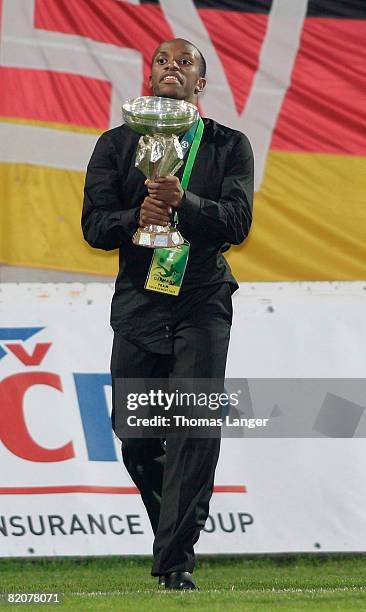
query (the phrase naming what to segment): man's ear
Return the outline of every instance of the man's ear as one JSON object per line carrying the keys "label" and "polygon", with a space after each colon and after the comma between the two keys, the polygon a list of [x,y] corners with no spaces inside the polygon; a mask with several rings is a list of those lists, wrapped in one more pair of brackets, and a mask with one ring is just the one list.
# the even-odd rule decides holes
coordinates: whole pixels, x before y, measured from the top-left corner
{"label": "man's ear", "polygon": [[202,77],[197,81],[197,82],[194,93],[197,94],[203,91],[203,90],[206,85],[206,79]]}
{"label": "man's ear", "polygon": [[152,90],[152,78],[150,74],[149,79],[149,85]]}

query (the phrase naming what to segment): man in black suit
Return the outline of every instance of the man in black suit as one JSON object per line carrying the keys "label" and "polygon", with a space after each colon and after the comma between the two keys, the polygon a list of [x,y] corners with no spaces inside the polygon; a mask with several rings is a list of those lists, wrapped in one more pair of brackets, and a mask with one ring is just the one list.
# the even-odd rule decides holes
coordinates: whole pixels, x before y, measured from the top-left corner
{"label": "man in black suit", "polygon": [[[98,141],[88,166],[82,220],[84,236],[91,246],[108,250],[119,248],[120,267],[112,303],[111,322],[114,332],[111,366],[112,379],[164,378],[175,379],[224,379],[232,316],[231,296],[238,286],[222,253],[232,244],[240,244],[248,235],[252,218],[253,178],[253,155],[247,136],[205,117],[203,134],[187,189],[181,187],[182,169],[176,175],[147,182],[133,164],[139,136],[124,125],[106,132]],[[169,589],[193,589],[194,547],[207,518],[220,446],[220,437],[193,437],[180,433],[163,441],[157,438],[129,438],[121,441],[123,460],[145,504],[155,536],[152,574]],[[151,249],[136,246],[130,241],[138,226],[151,224],[166,225],[175,211],[178,215],[178,228],[191,247],[180,294],[175,296],[152,292],[144,288],[152,255]],[[205,61],[198,48],[182,38],[163,43],[153,54],[150,81],[153,95],[184,100],[197,105],[198,96],[205,86]],[[112,422],[117,436],[123,438],[119,403],[114,400]]]}

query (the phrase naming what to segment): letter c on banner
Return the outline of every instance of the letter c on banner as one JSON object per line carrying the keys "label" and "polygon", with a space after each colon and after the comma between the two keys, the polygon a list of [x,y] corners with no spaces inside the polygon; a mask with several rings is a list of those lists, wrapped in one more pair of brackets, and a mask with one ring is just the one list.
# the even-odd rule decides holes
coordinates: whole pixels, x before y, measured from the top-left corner
{"label": "letter c on banner", "polygon": [[45,372],[27,372],[13,375],[6,378],[0,383],[0,439],[9,450],[19,457],[30,461],[45,462],[54,462],[70,459],[75,456],[73,445],[71,441],[59,448],[51,449],[40,446],[31,436],[25,423],[23,400],[27,390],[36,385],[45,385],[56,389],[62,392],[61,378],[56,374]]}

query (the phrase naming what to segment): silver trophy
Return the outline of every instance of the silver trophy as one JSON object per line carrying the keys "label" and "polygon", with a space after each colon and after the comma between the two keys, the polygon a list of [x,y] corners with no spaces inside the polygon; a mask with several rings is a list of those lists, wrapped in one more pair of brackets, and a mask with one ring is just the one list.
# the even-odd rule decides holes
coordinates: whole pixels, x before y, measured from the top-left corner
{"label": "silver trophy", "polygon": [[[175,174],[183,163],[184,154],[178,138],[190,129],[199,117],[197,106],[182,100],[152,96],[143,96],[127,101],[122,108],[124,121],[132,130],[142,135],[138,143],[136,154],[135,166],[140,169],[147,178],[154,179]],[[151,225],[138,229],[132,239],[134,244],[151,248],[180,246],[184,240],[174,224],[169,223],[167,226]]]}

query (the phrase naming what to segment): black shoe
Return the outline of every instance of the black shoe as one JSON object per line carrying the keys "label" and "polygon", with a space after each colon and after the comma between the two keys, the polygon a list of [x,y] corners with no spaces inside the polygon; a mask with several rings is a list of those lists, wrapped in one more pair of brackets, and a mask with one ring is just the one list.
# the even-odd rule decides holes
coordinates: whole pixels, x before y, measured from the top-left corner
{"label": "black shoe", "polygon": [[164,575],[160,575],[158,578],[158,587],[163,588],[165,587],[165,577]]}
{"label": "black shoe", "polygon": [[165,577],[165,589],[190,590],[197,589],[191,573],[189,572],[176,571],[168,574]]}

